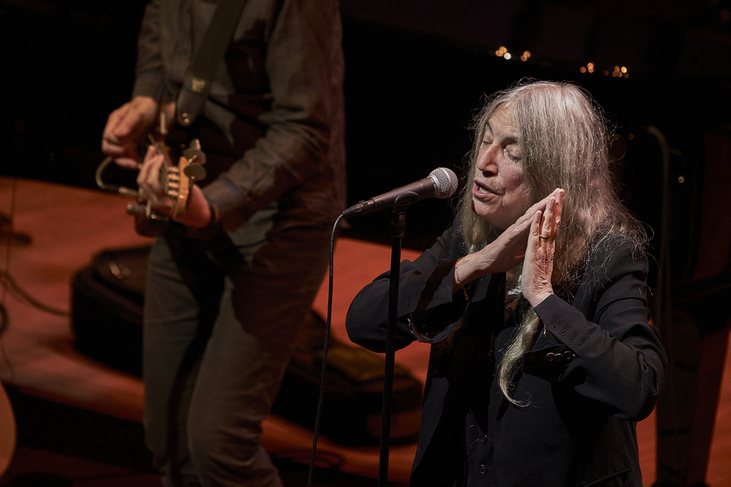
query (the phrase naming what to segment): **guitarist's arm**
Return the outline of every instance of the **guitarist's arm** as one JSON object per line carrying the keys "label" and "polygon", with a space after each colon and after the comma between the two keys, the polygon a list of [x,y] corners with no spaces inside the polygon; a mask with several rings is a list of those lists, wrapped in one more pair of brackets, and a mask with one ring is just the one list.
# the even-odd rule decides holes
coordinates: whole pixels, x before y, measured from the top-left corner
{"label": "guitarist's arm", "polygon": [[137,149],[145,144],[147,135],[159,116],[159,103],[165,88],[162,57],[160,49],[159,26],[160,9],[159,0],[153,0],[146,7],[138,40],[138,54],[136,66],[136,78],[131,100],[110,114],[103,133],[102,152],[111,157],[121,166],[131,169],[138,169],[142,162]]}
{"label": "guitarist's arm", "polygon": [[[137,182],[142,198],[152,203],[153,209],[168,216],[172,216],[173,200],[168,197],[160,183],[160,171],[165,162],[165,155],[158,152],[155,145],[150,145],[148,149],[138,175]],[[194,228],[203,228],[218,221],[218,215],[216,210],[208,201],[198,185],[191,185],[186,210],[178,215],[174,220],[184,225]]]}

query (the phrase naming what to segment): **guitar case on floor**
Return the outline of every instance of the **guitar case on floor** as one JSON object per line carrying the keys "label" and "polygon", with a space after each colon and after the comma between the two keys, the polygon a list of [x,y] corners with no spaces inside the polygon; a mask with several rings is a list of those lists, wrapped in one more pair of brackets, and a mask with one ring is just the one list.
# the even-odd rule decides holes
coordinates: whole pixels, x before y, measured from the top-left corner
{"label": "guitar case on floor", "polygon": [[[77,272],[72,279],[71,324],[77,350],[91,358],[116,369],[135,375],[141,375],[142,353],[142,309],[149,246],[104,250],[94,256],[90,265]],[[348,446],[373,446],[379,444],[385,360],[359,347],[347,345],[331,338],[329,345],[326,389],[319,433],[338,443]],[[314,310],[309,315],[301,333],[298,337],[293,358],[289,365],[273,410],[274,414],[310,429],[314,426],[320,383],[325,330],[324,320]],[[394,376],[391,436],[393,444],[417,441],[421,411],[422,385],[407,370],[397,365]]]}

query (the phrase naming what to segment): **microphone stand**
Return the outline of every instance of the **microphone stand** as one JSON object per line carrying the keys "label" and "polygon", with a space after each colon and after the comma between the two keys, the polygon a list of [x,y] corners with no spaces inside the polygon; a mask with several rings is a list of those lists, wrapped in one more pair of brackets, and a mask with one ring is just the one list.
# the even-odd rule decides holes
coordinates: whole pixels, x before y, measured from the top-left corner
{"label": "microphone stand", "polygon": [[389,448],[395,360],[395,344],[398,303],[401,250],[401,245],[405,230],[405,215],[404,210],[407,205],[394,208],[393,217],[391,224],[392,247],[391,258],[389,300],[385,360],[384,387],[382,410],[382,419],[380,445],[379,474],[378,487],[386,487],[388,478]]}

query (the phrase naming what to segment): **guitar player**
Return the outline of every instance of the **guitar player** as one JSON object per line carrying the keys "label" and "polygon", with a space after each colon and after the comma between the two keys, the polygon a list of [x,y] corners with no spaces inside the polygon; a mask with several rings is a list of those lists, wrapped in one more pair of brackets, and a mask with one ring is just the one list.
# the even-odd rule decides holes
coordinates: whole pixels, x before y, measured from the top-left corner
{"label": "guitar player", "polygon": [[[158,212],[171,217],[172,222],[153,242],[148,264],[144,314],[143,368],[146,442],[166,486],[282,485],[275,468],[259,443],[262,421],[270,411],[291,354],[292,346],[326,271],[331,227],[345,205],[344,113],[342,87],[343,67],[340,16],[336,0],[240,0],[242,14],[233,17],[232,34],[225,39],[222,61],[214,66],[198,116],[191,120],[180,108],[181,95],[188,91],[191,69],[206,63],[196,56],[211,24],[231,15],[216,15],[216,10],[238,0],[153,0],[146,8],[138,41],[136,77],[131,99],[110,115],[102,137],[102,150],[120,165],[137,171],[140,194]],[[199,141],[206,156],[206,179],[191,187],[183,210],[172,214],[175,203],[159,180],[166,156],[156,143],[139,153],[160,120],[173,122],[169,129]]]}

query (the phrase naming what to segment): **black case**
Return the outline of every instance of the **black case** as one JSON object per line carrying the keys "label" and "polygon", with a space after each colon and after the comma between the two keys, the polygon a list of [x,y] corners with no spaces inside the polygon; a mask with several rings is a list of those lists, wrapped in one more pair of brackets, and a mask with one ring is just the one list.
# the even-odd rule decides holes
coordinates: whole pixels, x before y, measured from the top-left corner
{"label": "black case", "polygon": [[[91,264],[76,273],[72,281],[71,325],[75,338],[75,347],[85,355],[111,367],[137,376],[141,375],[142,353],[142,308],[149,246],[109,249],[95,255]],[[328,362],[325,398],[320,428],[321,434],[341,444],[349,446],[370,446],[379,444],[384,372],[384,359],[359,347],[351,346],[331,339],[328,350]],[[322,318],[313,310],[297,339],[294,356],[289,365],[272,413],[308,428],[313,429],[318,402],[325,332],[325,324]],[[391,441],[395,443],[413,442],[417,440],[421,412],[422,384],[405,369],[395,366],[391,428]]]}

